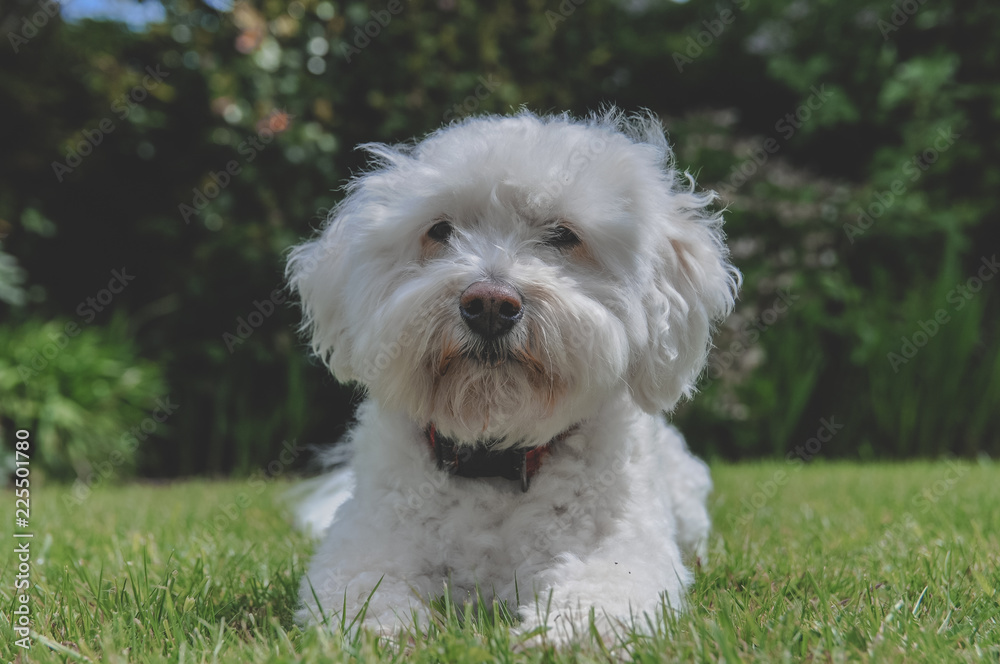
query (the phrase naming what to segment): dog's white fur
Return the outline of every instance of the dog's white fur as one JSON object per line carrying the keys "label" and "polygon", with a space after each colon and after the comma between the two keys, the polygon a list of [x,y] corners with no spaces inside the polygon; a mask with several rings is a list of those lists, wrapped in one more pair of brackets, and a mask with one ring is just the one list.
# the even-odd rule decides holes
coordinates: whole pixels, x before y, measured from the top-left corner
{"label": "dog's white fur", "polygon": [[[681,557],[703,555],[710,524],[705,502],[712,485],[706,465],[691,455],[679,433],[662,418],[693,386],[706,361],[713,325],[731,311],[741,276],[729,261],[712,193],[697,193],[689,175],[677,173],[662,128],[652,115],[627,117],[614,110],[582,120],[520,113],[512,117],[479,117],[445,127],[414,146],[364,145],[378,162],[355,180],[318,238],[293,250],[288,270],[291,285],[299,294],[313,348],[340,381],[360,383],[369,395],[348,438],[355,452],[349,466],[329,474],[302,508],[302,521],[325,534],[302,585],[300,621],[352,620],[364,610],[364,624],[389,632],[430,616],[427,600],[448,592],[461,601],[479,595],[515,605],[525,630],[549,626],[558,640],[586,630],[592,607],[602,632],[665,606],[679,609],[692,576]],[[458,478],[438,469],[423,432],[432,421],[438,431],[466,445],[492,439],[499,446],[532,447],[560,436],[526,492],[506,478]],[[459,295],[471,284],[487,278],[511,285],[523,297],[524,317],[503,340],[508,353],[500,363],[476,360],[477,338],[459,316]],[[556,223],[570,226],[582,243],[567,249],[547,242]],[[443,219],[455,229],[446,242],[435,242],[426,232]]]}

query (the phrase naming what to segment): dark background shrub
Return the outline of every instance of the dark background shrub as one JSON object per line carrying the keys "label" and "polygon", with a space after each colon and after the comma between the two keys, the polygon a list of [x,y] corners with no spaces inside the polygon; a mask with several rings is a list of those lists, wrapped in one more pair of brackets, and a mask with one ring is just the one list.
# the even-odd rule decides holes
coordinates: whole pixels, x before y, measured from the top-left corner
{"label": "dark background shrub", "polygon": [[[312,362],[295,331],[298,313],[281,295],[284,251],[319,225],[348,177],[366,165],[357,143],[406,141],[466,114],[516,110],[589,112],[606,103],[660,113],[676,147],[678,163],[722,195],[734,257],[747,278],[737,312],[720,331],[701,395],[674,415],[698,452],[729,459],[792,454],[832,419],[841,428],[815,452],[825,457],[892,458],[1000,452],[1000,351],[995,277],[967,297],[957,292],[998,252],[996,227],[1000,170],[1000,14],[981,2],[746,0],[730,3],[413,0],[387,15],[389,4],[302,1],[216,4],[164,2],[163,20],[131,28],[115,21],[42,17],[45,3],[12,1],[0,9],[5,45],[0,51],[0,336],[4,348],[0,416],[5,446],[14,427],[42,427],[39,413],[54,399],[110,420],[99,428],[81,421],[64,424],[43,463],[53,476],[84,475],[109,447],[105,432],[138,425],[158,398],[169,396],[180,408],[138,448],[137,467],[146,476],[247,472],[267,464],[289,439],[304,444],[331,442],[344,430],[357,397]],[[29,380],[10,379],[56,327],[75,320],[87,333],[61,350],[61,362]],[[78,310],[124,267],[135,278],[88,322]],[[101,388],[112,365],[122,375],[139,366],[144,378],[130,387]],[[240,327],[261,311],[259,327]]]}

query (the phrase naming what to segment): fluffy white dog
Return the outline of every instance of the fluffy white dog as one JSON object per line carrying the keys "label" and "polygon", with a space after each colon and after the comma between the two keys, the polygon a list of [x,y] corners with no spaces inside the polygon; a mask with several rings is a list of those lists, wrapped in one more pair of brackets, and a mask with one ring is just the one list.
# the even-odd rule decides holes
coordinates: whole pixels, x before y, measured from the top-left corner
{"label": "fluffy white dog", "polygon": [[561,116],[479,117],[445,127],[414,146],[365,145],[378,163],[354,180],[318,238],[294,249],[288,267],[290,283],[301,299],[312,347],[340,381],[358,383],[368,396],[348,437],[354,451],[350,465],[326,476],[301,511],[304,522],[325,534],[301,586],[301,622],[356,619],[387,634],[432,617],[427,601],[448,592],[454,599],[497,598],[519,613],[522,630],[549,627],[549,638],[564,640],[589,629],[591,609],[603,633],[665,607],[680,609],[693,575],[681,558],[703,555],[710,523],[704,502],[712,486],[708,470],[661,415],[692,390],[706,361],[713,324],[731,311],[741,276],[728,260],[719,214],[708,211],[715,194],[696,192],[691,177],[677,172],[660,123],[651,116],[626,117],[615,111],[582,120]]}

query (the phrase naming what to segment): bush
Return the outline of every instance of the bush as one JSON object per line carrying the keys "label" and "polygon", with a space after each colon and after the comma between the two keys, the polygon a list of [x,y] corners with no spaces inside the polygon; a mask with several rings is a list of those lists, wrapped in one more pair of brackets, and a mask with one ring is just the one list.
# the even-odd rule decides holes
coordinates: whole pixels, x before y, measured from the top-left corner
{"label": "bush", "polygon": [[72,321],[57,320],[45,323],[30,320],[17,325],[0,325],[0,340],[11,351],[0,358],[0,428],[5,442],[13,440],[12,431],[25,428],[33,433],[32,466],[52,478],[92,480],[95,471],[102,476],[129,477],[135,467],[137,455],[150,435],[166,437],[170,423],[164,408],[169,399],[160,371],[153,363],[138,358],[134,345],[127,334],[127,320],[120,316],[106,326],[81,327]]}

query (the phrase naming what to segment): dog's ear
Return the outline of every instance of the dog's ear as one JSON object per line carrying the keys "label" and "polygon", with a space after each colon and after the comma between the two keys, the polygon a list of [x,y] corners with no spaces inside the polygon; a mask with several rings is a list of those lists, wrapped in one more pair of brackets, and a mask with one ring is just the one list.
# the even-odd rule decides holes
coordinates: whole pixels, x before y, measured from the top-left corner
{"label": "dog's ear", "polygon": [[286,271],[290,289],[299,296],[303,313],[302,332],[308,336],[312,349],[328,366],[339,382],[363,382],[364,367],[360,366],[354,350],[364,342],[361,336],[366,332],[358,328],[366,318],[357,314],[370,305],[364,286],[372,283],[379,274],[380,266],[371,260],[371,249],[362,247],[381,222],[386,209],[384,192],[394,192],[406,175],[401,166],[411,163],[408,146],[394,146],[372,143],[358,146],[372,157],[367,171],[356,176],[346,186],[347,196],[329,215],[318,237],[293,249],[290,254]]}
{"label": "dog's ear", "polygon": [[650,238],[649,268],[643,300],[647,324],[647,337],[632,352],[629,381],[636,404],[649,413],[672,410],[680,398],[693,394],[696,380],[707,360],[714,325],[731,313],[741,280],[740,272],[730,263],[724,240],[721,215],[707,211],[715,197],[714,193],[700,194],[695,192],[693,181],[688,177],[688,186],[678,186],[671,172],[657,206],[659,219],[654,225],[654,237]]}
{"label": "dog's ear", "polygon": [[349,332],[348,298],[346,291],[349,268],[346,259],[351,207],[349,199],[331,213],[321,233],[317,238],[296,247],[291,251],[286,269],[286,276],[291,290],[299,297],[303,315],[301,330],[309,339],[313,352],[325,362],[339,382],[349,382],[356,379],[351,366],[351,340]]}

